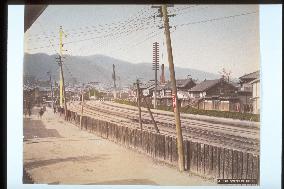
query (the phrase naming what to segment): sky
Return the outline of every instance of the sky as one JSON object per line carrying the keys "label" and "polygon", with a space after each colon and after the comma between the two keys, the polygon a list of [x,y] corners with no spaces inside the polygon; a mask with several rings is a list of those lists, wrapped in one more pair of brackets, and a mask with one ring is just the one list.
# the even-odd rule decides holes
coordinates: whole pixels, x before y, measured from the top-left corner
{"label": "sky", "polygon": [[[163,25],[161,18],[153,16],[158,14],[158,10],[148,5],[49,5],[43,13],[25,34],[25,40],[24,47],[26,53],[41,53],[54,54],[59,52],[59,27],[62,26],[66,35],[63,39],[65,54],[80,56],[87,56],[99,54],[108,56],[133,63],[152,62],[152,50],[153,42],[159,42],[160,48],[160,64],[168,65],[164,33],[164,29],[159,27]],[[195,69],[218,74],[224,67],[228,72],[232,71],[232,77],[239,77],[245,74],[259,70],[260,61],[259,38],[259,9],[258,5],[176,5],[173,7],[168,7],[168,13],[176,15],[170,18],[171,34],[174,62],[175,66]]]}

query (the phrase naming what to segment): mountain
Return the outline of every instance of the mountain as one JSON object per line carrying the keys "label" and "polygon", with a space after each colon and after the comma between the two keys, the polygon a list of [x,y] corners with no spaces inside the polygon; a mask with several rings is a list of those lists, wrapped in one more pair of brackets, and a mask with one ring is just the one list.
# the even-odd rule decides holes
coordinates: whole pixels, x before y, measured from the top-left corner
{"label": "mountain", "polygon": [[[92,56],[66,56],[63,66],[64,74],[66,82],[71,82],[75,77],[77,81],[81,82],[85,82],[96,81],[108,84],[112,84],[112,65],[115,64],[117,79],[117,83],[123,86],[133,84],[137,78],[146,81],[154,78],[154,72],[152,69],[152,63],[143,63],[135,64],[110,57],[102,55],[94,55]],[[32,76],[40,80],[48,79],[47,73],[49,70],[52,74],[54,79],[59,80],[59,67],[56,61],[56,55],[49,55],[41,53],[36,54],[25,54],[24,59],[24,75],[27,76],[27,75]],[[205,79],[214,79],[219,78],[219,75],[194,69],[175,67],[175,73],[177,79],[181,79],[186,78],[189,74],[194,79],[201,81]],[[169,69],[165,64],[165,74],[166,80],[169,80]],[[159,80],[160,71],[158,73],[158,78]]]}

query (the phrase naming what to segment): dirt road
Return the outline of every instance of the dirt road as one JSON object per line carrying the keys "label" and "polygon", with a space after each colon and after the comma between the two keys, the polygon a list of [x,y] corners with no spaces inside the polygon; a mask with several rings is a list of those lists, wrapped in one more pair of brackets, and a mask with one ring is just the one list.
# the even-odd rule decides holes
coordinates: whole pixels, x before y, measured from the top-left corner
{"label": "dirt road", "polygon": [[47,109],[41,120],[35,114],[30,118],[25,118],[24,123],[24,167],[27,173],[31,176],[34,183],[57,184],[116,184],[129,184],[134,185],[138,184],[147,185],[216,185],[213,182],[196,176],[189,176],[187,172],[181,173],[175,168],[155,161],[151,158],[145,155],[126,148],[88,132],[79,130],[76,126],[66,122],[56,115],[54,115],[51,109]]}

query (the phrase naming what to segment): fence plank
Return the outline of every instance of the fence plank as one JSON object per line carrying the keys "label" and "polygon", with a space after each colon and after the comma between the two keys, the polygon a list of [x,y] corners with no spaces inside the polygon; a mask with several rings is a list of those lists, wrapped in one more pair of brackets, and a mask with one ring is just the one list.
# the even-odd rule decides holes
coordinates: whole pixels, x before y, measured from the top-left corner
{"label": "fence plank", "polygon": [[238,160],[239,162],[238,156],[238,152],[235,150],[233,150],[232,157],[232,178],[234,179],[238,179]]}
{"label": "fence plank", "polygon": [[225,178],[224,169],[225,160],[224,151],[225,151],[224,148],[218,148],[219,160],[219,177],[220,179],[224,179]]}
{"label": "fence plank", "polygon": [[185,166],[185,170],[189,170],[189,151],[188,153],[189,147],[188,146],[188,142],[186,139],[184,142],[183,140],[184,150],[184,158]]}
{"label": "fence plank", "polygon": [[248,154],[248,161],[247,166],[248,164],[247,173],[247,179],[252,179],[253,171],[253,155],[252,154]]}
{"label": "fence plank", "polygon": [[230,149],[225,149],[224,154],[225,158],[224,171],[224,175],[225,173],[224,177],[227,179],[232,179],[232,150]]}
{"label": "fence plank", "polygon": [[204,144],[200,143],[198,143],[198,171],[200,174],[204,174],[205,169],[204,168]]}
{"label": "fence plank", "polygon": [[209,175],[210,169],[210,164],[211,158],[210,154],[211,155],[209,151],[209,145],[205,144],[204,147],[204,173],[205,175]]}
{"label": "fence plank", "polygon": [[198,171],[198,143],[194,142],[190,142],[191,149],[192,159],[190,163],[191,172],[192,171],[197,173]]}
{"label": "fence plank", "polygon": [[214,177],[215,178],[219,178],[219,172],[218,174],[219,168],[219,161],[218,148],[214,146],[213,148],[212,157],[213,157],[212,164],[213,169],[212,172],[211,172]]}
{"label": "fence plank", "polygon": [[237,177],[238,179],[242,179],[243,167],[243,153],[241,152],[237,152],[238,157],[237,172]]}

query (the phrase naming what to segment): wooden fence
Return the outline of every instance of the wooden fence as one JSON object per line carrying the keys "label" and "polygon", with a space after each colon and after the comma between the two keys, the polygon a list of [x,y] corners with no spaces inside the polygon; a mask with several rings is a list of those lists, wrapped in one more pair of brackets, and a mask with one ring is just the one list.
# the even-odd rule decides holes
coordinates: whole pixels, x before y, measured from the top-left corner
{"label": "wooden fence", "polygon": [[[259,184],[259,156],[253,154],[211,145],[204,144],[187,140],[184,140],[185,164],[185,169],[193,173],[209,178],[232,179],[256,179]],[[147,154],[154,158],[172,165],[177,166],[178,157],[177,150],[177,141],[175,137],[166,135],[138,129],[121,126],[105,121],[83,116],[82,119],[82,129],[86,130],[90,132],[112,141]],[[78,127],[80,123],[80,116],[75,112],[68,111],[68,116],[67,121],[74,123]]]}

